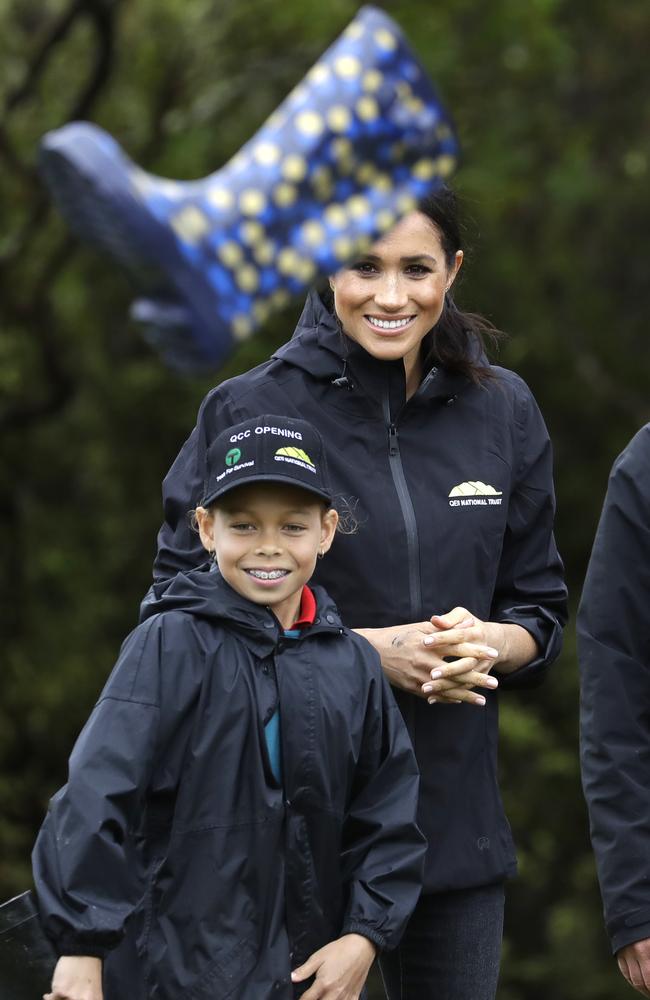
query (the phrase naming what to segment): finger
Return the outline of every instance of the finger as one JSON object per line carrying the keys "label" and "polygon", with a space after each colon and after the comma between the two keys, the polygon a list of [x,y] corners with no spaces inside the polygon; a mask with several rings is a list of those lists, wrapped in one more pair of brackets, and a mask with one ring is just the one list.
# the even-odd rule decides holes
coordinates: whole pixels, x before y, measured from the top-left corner
{"label": "finger", "polygon": [[499,683],[497,679],[479,670],[471,670],[465,674],[453,676],[452,678],[445,677],[428,680],[422,685],[422,691],[426,694],[434,694],[437,692],[443,692],[451,688],[462,687],[468,690],[478,687],[489,690],[496,690]]}
{"label": "finger", "polygon": [[429,672],[429,679],[436,680],[454,677],[468,673],[476,669],[479,662],[478,658],[474,656],[465,656],[457,659],[450,663],[444,661],[434,666]]}
{"label": "finger", "polygon": [[439,703],[444,704],[456,704],[465,703],[480,707],[486,706],[486,698],[481,694],[465,688],[459,687],[457,688],[450,688],[444,691],[437,691],[427,697],[427,701],[431,704]]}
{"label": "finger", "polygon": [[642,958],[638,958],[638,972],[640,985],[636,987],[646,996],[650,996],[650,967],[647,961]]}
{"label": "finger", "polygon": [[321,960],[320,950],[311,955],[303,964],[292,971],[291,978],[293,982],[301,982],[315,974],[321,964]]}
{"label": "finger", "polygon": [[434,632],[424,635],[422,639],[423,646],[432,647],[450,647],[473,641],[484,648],[493,648],[488,646],[483,642],[478,630],[472,630],[450,629],[449,631],[443,632]]}
{"label": "finger", "polygon": [[491,670],[496,661],[495,651],[492,647],[477,646],[473,644],[464,644],[456,647],[457,658],[451,661],[445,660],[434,664],[429,671],[432,680],[445,677],[454,677],[466,673],[471,670],[479,670],[483,672]]}
{"label": "finger", "polygon": [[633,987],[644,996],[648,997],[650,994],[644,981],[643,968],[634,955],[628,962],[628,980]]}
{"label": "finger", "polygon": [[468,627],[474,623],[474,619],[468,610],[462,607],[456,607],[449,612],[443,615],[432,615],[431,621],[437,628],[447,629],[455,627]]}

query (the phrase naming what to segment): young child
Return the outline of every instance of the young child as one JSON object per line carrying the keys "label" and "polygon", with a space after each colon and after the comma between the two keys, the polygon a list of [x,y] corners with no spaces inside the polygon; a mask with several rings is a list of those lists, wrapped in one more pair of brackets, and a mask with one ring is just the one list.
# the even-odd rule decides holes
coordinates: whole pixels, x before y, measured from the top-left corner
{"label": "young child", "polygon": [[47,1000],[287,1000],[358,999],[377,948],[394,948],[419,894],[424,841],[415,823],[418,777],[409,739],[373,648],[346,628],[324,590],[307,586],[317,560],[331,547],[337,524],[320,436],[307,422],[269,415],[244,422],[221,434],[209,449],[204,499],[195,513],[202,542],[216,563],[176,577],[148,608],[148,618],[126,639],[114,670],[70,757],[69,782],[52,800],[33,853],[35,884],[43,923],[60,956]]}

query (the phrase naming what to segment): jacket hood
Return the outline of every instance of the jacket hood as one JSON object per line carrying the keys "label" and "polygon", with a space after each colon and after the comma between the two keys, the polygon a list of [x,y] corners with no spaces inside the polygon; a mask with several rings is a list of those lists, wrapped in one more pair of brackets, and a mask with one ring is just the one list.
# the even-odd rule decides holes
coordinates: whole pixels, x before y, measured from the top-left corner
{"label": "jacket hood", "polygon": [[[215,564],[206,563],[198,569],[178,574],[169,581],[163,581],[154,584],[141,610],[141,619],[144,620],[163,612],[180,611],[219,623],[227,623],[227,627],[233,628],[252,637],[261,637],[273,646],[282,629],[277,619],[270,609],[263,605],[257,605],[238,594],[223,578]],[[317,611],[313,629],[341,633],[342,623],[337,608],[323,589],[317,586],[311,586],[316,599]]]}
{"label": "jacket hood", "polygon": [[[304,370],[313,378],[330,381],[337,389],[353,391],[361,388],[373,395],[379,395],[387,384],[404,383],[404,368],[401,360],[385,361],[375,358],[342,332],[336,318],[325,305],[316,289],[311,289],[292,338],[272,354],[274,358]],[[430,399],[449,399],[454,397],[465,387],[471,384],[466,376],[439,368],[432,368],[424,377],[417,394]]]}

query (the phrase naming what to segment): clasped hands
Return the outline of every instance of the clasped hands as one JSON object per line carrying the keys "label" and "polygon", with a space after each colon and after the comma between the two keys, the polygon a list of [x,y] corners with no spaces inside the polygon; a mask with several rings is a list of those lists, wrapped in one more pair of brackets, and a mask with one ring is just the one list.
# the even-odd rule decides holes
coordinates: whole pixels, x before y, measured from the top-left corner
{"label": "clasped hands", "polygon": [[431,703],[467,703],[481,706],[485,704],[485,698],[479,689],[491,690],[498,687],[498,680],[490,675],[490,671],[501,658],[506,639],[506,626],[493,622],[483,622],[464,608],[458,606],[445,615],[435,615],[428,621],[377,629],[359,630],[379,652],[384,670],[391,684],[426,699]]}

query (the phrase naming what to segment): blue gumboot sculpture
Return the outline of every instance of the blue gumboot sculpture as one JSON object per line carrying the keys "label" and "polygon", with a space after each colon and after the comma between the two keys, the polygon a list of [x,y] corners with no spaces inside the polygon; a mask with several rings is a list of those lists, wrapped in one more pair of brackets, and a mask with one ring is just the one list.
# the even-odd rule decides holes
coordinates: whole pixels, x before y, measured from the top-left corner
{"label": "blue gumboot sculpture", "polygon": [[44,136],[40,152],[41,170],[54,200],[75,233],[107,251],[132,273],[141,293],[130,311],[171,366],[189,372],[216,368],[237,342],[249,336],[270,314],[308,286],[318,274],[330,274],[386,231],[425,194],[451,174],[459,151],[453,128],[432,86],[394,22],[378,9],[366,6],[240,152],[216,173],[195,182],[178,182],[151,175],[134,164],[110,135],[91,123],[73,122]]}

